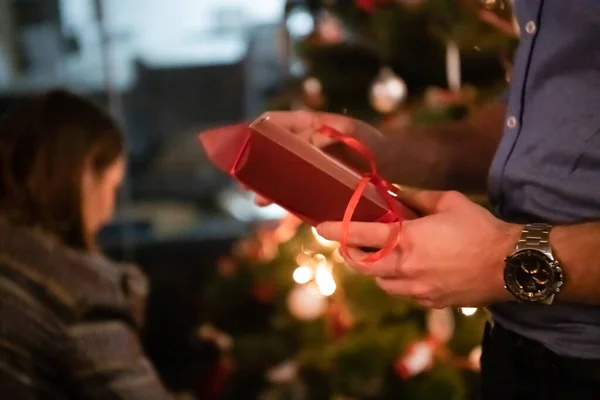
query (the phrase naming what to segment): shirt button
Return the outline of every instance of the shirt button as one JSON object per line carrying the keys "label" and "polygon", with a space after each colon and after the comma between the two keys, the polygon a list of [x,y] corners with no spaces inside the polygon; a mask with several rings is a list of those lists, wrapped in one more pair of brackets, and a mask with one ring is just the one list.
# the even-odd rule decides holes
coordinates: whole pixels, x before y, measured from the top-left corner
{"label": "shirt button", "polygon": [[526,23],[525,29],[528,34],[534,34],[536,31],[536,25],[534,21],[530,21]]}
{"label": "shirt button", "polygon": [[515,128],[517,125],[517,121],[515,117],[513,116],[509,116],[506,122],[507,127],[511,129]]}

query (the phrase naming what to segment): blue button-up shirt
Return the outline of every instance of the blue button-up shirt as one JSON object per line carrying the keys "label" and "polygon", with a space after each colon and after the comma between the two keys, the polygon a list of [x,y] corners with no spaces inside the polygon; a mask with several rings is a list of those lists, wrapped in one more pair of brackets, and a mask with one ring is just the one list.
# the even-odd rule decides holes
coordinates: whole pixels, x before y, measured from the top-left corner
{"label": "blue button-up shirt", "polygon": [[[548,222],[556,224],[574,223],[586,220],[600,220],[600,0],[514,0],[521,38],[512,73],[504,135],[490,170],[489,181],[490,197],[500,218],[514,222]],[[490,310],[498,322],[522,335],[538,341],[557,353],[576,357],[600,359],[600,307],[570,305],[558,302],[550,307],[515,303],[494,305]],[[568,267],[565,272],[565,279],[569,278]]]}

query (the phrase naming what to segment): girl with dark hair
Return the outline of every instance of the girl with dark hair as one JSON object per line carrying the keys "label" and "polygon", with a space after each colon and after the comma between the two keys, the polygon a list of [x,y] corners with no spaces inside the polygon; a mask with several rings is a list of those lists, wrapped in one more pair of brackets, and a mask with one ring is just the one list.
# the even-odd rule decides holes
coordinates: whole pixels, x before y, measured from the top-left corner
{"label": "girl with dark hair", "polygon": [[147,285],[144,275],[133,266],[117,266],[101,256],[96,249],[95,234],[111,219],[117,191],[124,174],[125,160],[122,134],[111,118],[86,100],[65,91],[57,90],[32,98],[0,120],[0,397],[14,399],[96,399],[164,399],[170,397],[144,353],[138,335]]}

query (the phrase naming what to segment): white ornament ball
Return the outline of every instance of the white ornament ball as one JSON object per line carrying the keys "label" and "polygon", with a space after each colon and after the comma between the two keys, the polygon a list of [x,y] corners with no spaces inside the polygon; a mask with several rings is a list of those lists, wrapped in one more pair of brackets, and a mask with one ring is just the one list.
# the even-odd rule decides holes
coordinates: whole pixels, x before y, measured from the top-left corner
{"label": "white ornament ball", "polygon": [[370,90],[370,103],[375,110],[381,113],[390,113],[397,109],[407,96],[407,87],[404,81],[389,68],[387,67],[382,69],[373,83]]}
{"label": "white ornament ball", "polygon": [[322,93],[322,85],[320,81],[316,78],[314,77],[308,77],[303,83],[303,88],[304,92],[308,95],[321,95]]}
{"label": "white ornament ball", "polygon": [[320,317],[325,313],[327,305],[327,298],[321,294],[317,285],[313,284],[309,284],[305,285],[298,285],[291,290],[288,296],[287,304],[291,314],[296,318],[300,320],[312,320]]}
{"label": "white ornament ball", "polygon": [[289,33],[292,37],[297,38],[305,37],[309,35],[314,29],[315,23],[314,18],[306,7],[302,6],[297,6],[292,9],[289,14],[286,20],[286,26]]}
{"label": "white ornament ball", "polygon": [[429,311],[427,318],[427,327],[431,336],[442,343],[448,343],[453,336],[455,329],[455,320],[453,312],[450,308],[445,308],[443,309],[433,309]]}
{"label": "white ornament ball", "polygon": [[335,17],[329,13],[325,12],[320,16],[319,21],[317,27],[318,32],[321,40],[326,43],[341,43],[344,39],[344,28],[341,23],[340,20]]}
{"label": "white ornament ball", "polygon": [[322,84],[317,78],[313,77],[309,77],[302,83],[303,97],[303,101],[306,106],[310,108],[319,108],[323,106],[325,102],[325,96],[323,90]]}
{"label": "white ornament ball", "polygon": [[423,340],[412,345],[401,361],[403,378],[409,378],[417,375],[429,368],[432,364],[434,355],[433,348],[430,342]]}

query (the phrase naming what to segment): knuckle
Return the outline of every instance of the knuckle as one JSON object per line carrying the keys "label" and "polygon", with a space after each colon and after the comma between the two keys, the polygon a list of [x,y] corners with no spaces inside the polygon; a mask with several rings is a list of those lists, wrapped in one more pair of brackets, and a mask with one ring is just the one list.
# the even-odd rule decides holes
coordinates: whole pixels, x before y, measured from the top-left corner
{"label": "knuckle", "polygon": [[389,282],[383,279],[377,279],[375,280],[378,287],[385,292],[389,294],[396,294],[393,293],[393,289],[389,283]]}
{"label": "knuckle", "polygon": [[366,245],[370,243],[372,241],[373,237],[372,232],[370,235],[369,231],[357,227],[350,233],[353,237],[357,244],[362,245]]}
{"label": "knuckle", "polygon": [[446,308],[446,304],[444,302],[440,301],[433,300],[431,304],[431,308],[440,310]]}
{"label": "knuckle", "polygon": [[361,242],[361,243],[365,241],[369,236],[366,231],[357,227],[355,228],[354,228],[351,234],[355,237],[357,241]]}
{"label": "knuckle", "polygon": [[293,111],[294,115],[299,117],[310,116],[313,114],[309,111],[302,109],[301,110],[297,110]]}
{"label": "knuckle", "polygon": [[420,269],[416,264],[405,264],[407,265],[398,264],[396,269],[396,273],[399,275],[404,276],[408,278],[413,278],[418,276],[419,275]]}
{"label": "knuckle", "polygon": [[447,205],[453,204],[463,199],[463,194],[458,191],[454,190],[450,190],[443,194],[441,198],[442,202]]}
{"label": "knuckle", "polygon": [[447,308],[448,304],[447,298],[438,291],[436,291],[428,298],[431,300],[433,308],[438,309]]}
{"label": "knuckle", "polygon": [[367,265],[357,261],[350,261],[346,260],[347,264],[355,271],[361,274],[366,275],[372,275]]}
{"label": "knuckle", "polygon": [[381,224],[381,234],[383,239],[386,240],[389,238],[397,227],[395,224],[391,224],[387,223],[389,224]]}
{"label": "knuckle", "polygon": [[292,112],[295,114],[292,114],[293,116],[299,120],[312,120],[313,118],[313,113],[309,112],[311,111],[303,110],[297,110]]}
{"label": "knuckle", "polygon": [[270,111],[266,111],[264,112],[260,115],[259,119],[264,119],[273,117],[272,116],[272,112]]}
{"label": "knuckle", "polygon": [[412,291],[411,295],[417,298],[419,298],[425,300],[431,300],[431,295],[430,297],[431,292],[427,286],[422,284],[416,284],[412,287]]}
{"label": "knuckle", "polygon": [[430,300],[426,299],[421,299],[417,301],[418,304],[425,308],[429,309],[433,308],[433,304]]}
{"label": "knuckle", "polygon": [[387,293],[388,294],[394,296],[401,296],[406,295],[400,286],[396,284],[394,280],[378,279],[377,278],[376,282],[380,289]]}

